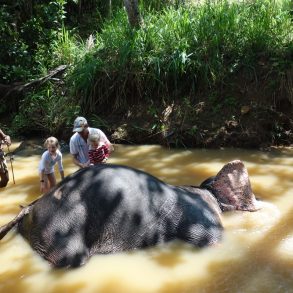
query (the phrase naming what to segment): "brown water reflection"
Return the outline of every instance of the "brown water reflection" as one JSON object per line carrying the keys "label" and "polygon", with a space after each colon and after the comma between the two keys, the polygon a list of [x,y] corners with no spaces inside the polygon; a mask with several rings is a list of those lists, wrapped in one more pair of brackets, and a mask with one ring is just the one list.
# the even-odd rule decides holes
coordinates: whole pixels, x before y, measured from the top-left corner
{"label": "brown water reflection", "polygon": [[[158,146],[126,146],[118,145],[109,162],[132,166],[146,171],[172,184],[198,184],[208,177],[217,173],[224,164],[234,159],[243,160],[249,172],[254,193],[266,202],[264,208],[256,213],[236,212],[227,213],[222,217],[225,228],[225,237],[220,245],[199,250],[184,243],[175,242],[171,244],[143,250],[93,257],[86,266],[73,270],[57,270],[50,267],[47,262],[40,258],[20,236],[11,231],[0,243],[0,292],[97,292],[102,293],[117,292],[121,293],[142,292],[230,292],[293,292],[293,206],[292,202],[293,190],[293,149],[275,150],[269,153],[243,150],[168,150]],[[10,181],[8,187],[0,190],[0,226],[12,219],[19,210],[18,205],[29,203],[39,196],[39,186],[37,168],[41,153],[27,155],[15,156],[14,167],[16,184]],[[69,174],[76,170],[69,155],[64,154],[65,173]]]}

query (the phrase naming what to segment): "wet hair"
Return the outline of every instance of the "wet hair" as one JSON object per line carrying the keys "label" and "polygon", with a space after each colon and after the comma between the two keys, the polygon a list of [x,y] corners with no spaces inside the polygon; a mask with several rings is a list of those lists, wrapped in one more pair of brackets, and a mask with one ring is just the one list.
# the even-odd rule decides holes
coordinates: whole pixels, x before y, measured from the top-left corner
{"label": "wet hair", "polygon": [[90,143],[93,142],[99,142],[100,140],[100,135],[97,133],[93,133],[95,134],[90,134],[88,138],[88,140]]}
{"label": "wet hair", "polygon": [[52,136],[52,137],[47,138],[44,143],[44,147],[48,148],[49,146],[54,145],[57,147],[55,148],[59,148],[59,144],[58,139]]}

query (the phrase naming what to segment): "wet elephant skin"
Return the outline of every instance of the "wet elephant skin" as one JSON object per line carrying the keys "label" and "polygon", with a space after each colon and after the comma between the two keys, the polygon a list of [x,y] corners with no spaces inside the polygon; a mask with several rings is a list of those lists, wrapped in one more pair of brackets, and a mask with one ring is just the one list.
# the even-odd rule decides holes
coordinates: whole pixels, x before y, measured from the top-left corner
{"label": "wet elephant skin", "polygon": [[179,239],[200,247],[216,243],[221,239],[223,230],[220,218],[220,210],[211,192],[203,188],[192,188],[192,192],[185,188],[169,185],[149,174],[129,167],[109,164],[105,164],[80,170],[66,178],[53,189],[38,200],[18,224],[18,230],[29,242],[36,251],[56,267],[77,267],[84,264],[91,255],[110,253],[146,247],[173,240]]}

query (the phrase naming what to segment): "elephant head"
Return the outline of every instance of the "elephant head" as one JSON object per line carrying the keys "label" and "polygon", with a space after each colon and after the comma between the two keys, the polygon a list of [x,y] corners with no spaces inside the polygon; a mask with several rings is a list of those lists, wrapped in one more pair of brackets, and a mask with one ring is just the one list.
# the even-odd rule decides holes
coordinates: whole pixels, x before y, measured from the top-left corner
{"label": "elephant head", "polygon": [[233,161],[228,163],[219,171],[217,175],[206,180],[200,185],[201,188],[205,188],[211,191],[211,192],[217,200],[222,211],[234,210],[253,211],[257,211],[260,207],[260,203],[256,200],[255,196],[252,191],[250,182],[247,170],[244,165],[242,161],[238,160]]}

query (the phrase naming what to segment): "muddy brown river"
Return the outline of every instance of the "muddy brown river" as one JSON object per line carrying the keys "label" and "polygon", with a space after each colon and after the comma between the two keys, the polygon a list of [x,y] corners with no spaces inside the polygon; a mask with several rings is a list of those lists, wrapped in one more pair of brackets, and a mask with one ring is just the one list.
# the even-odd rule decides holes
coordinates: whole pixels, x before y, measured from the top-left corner
{"label": "muddy brown river", "polygon": [[[263,208],[255,213],[234,211],[223,214],[222,219],[225,230],[223,242],[216,246],[199,249],[178,241],[152,248],[109,255],[97,255],[91,258],[85,266],[77,269],[54,269],[43,259],[35,253],[24,239],[13,230],[8,233],[0,242],[0,292],[59,293],[63,292],[80,293],[159,293],[204,292],[208,293],[237,292],[242,293],[293,292],[293,148],[276,149],[270,152],[225,149],[221,150],[198,150],[192,149],[170,150],[156,145],[142,146],[133,146],[117,145],[108,162],[126,165],[138,168],[150,173],[169,183],[181,185],[185,184],[194,185],[200,184],[204,179],[217,173],[225,163],[235,159],[241,159],[248,170],[253,191],[258,198],[264,201]],[[20,204],[27,204],[39,196],[39,181],[37,169],[41,154],[25,153],[15,155],[13,164],[15,180],[14,185],[11,173],[8,187],[0,189],[0,225],[4,225],[18,213]],[[69,154],[63,153],[64,158],[65,176],[76,170]],[[15,143],[10,147],[11,151],[19,145]],[[61,179],[56,168],[57,181]],[[11,167],[8,161],[9,171]]]}

